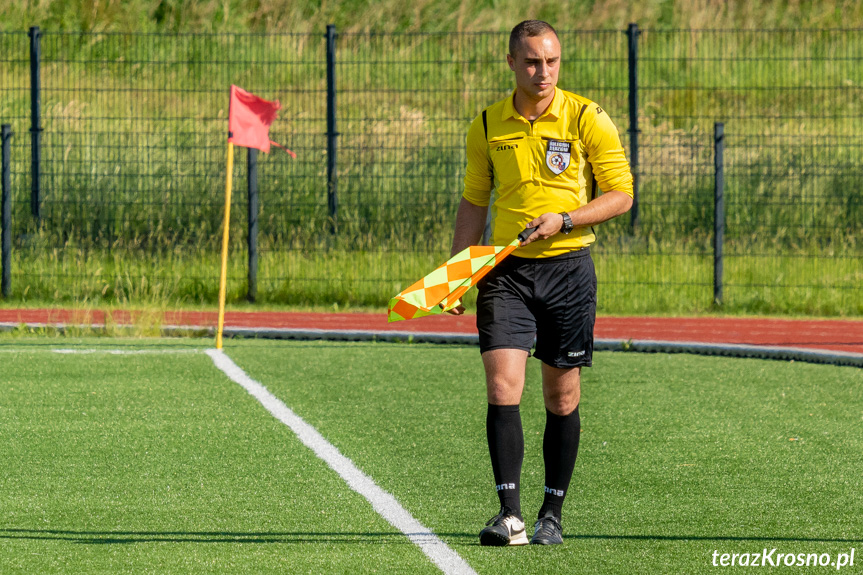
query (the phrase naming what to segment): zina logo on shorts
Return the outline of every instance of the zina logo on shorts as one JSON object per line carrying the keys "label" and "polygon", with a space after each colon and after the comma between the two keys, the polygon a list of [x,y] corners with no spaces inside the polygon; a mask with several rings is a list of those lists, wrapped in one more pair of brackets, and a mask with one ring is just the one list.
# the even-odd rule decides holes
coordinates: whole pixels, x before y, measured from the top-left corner
{"label": "zina logo on shorts", "polygon": [[580,350],[582,351],[568,352],[568,357],[579,357],[585,355],[585,350]]}

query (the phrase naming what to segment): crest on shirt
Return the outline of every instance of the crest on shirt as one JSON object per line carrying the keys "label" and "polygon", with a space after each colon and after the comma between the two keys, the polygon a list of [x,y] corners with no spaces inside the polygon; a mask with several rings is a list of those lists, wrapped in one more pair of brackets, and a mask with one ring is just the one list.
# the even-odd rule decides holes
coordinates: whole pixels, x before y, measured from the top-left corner
{"label": "crest on shirt", "polygon": [[571,143],[562,141],[553,140],[549,140],[546,155],[546,161],[547,165],[551,171],[558,175],[565,171],[569,166],[571,161]]}

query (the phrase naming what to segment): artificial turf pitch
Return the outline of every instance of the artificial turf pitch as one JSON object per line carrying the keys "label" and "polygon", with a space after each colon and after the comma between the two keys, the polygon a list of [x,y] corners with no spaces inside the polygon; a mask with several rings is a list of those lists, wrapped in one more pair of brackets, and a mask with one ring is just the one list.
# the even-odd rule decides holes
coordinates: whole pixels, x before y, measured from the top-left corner
{"label": "artificial turf pitch", "polygon": [[[860,513],[863,440],[863,369],[772,361],[659,354],[601,353],[583,374],[581,451],[564,511],[563,547],[481,548],[476,533],[497,510],[485,440],[485,401],[482,370],[476,347],[371,343],[227,341],[225,352],[253,378],[262,383],[481,573],[703,573],[715,571],[713,552],[744,554],[777,548],[777,553],[840,555],[857,549],[855,570],[863,563],[863,518]],[[0,573],[438,573],[425,556],[238,385],[229,380],[202,351],[211,341],[175,340],[6,340],[0,346]],[[522,410],[526,440],[522,505],[529,525],[540,503],[543,483],[541,445],[544,418],[539,381],[539,362],[531,359]],[[96,351],[84,354],[59,354],[58,348]],[[828,567],[796,568],[795,572],[824,572]],[[117,349],[147,352],[125,355],[105,353]]]}

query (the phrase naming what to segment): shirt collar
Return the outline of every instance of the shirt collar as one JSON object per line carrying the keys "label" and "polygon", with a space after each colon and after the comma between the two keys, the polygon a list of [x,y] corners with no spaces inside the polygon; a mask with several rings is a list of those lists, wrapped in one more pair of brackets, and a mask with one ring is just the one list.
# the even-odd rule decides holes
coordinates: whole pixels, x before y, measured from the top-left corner
{"label": "shirt collar", "polygon": [[[549,116],[560,119],[563,97],[559,89],[555,86],[555,93],[553,99],[548,108],[537,120]],[[504,105],[501,119],[504,121],[511,118],[527,121],[514,107],[514,103],[515,89],[511,96],[507,98]]]}

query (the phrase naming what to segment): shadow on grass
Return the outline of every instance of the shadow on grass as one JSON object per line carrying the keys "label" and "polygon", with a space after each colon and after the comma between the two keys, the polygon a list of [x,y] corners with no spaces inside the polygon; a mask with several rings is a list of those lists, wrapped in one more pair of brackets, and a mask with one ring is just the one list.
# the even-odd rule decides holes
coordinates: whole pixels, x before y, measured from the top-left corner
{"label": "shadow on grass", "polygon": [[[355,533],[347,532],[242,532],[220,531],[88,531],[45,529],[0,529],[0,539],[62,541],[79,544],[125,544],[159,542],[180,543],[296,544],[301,543],[380,544],[413,544],[401,533],[396,531]],[[863,543],[863,538],[796,537],[782,536],[727,536],[575,534],[563,536],[568,540],[588,540],[667,541],[723,541],[746,542],[799,542],[822,543]],[[458,544],[479,545],[476,533],[436,533],[440,537],[457,540]],[[412,533],[411,536],[419,538],[432,537],[432,533]]]}
{"label": "shadow on grass", "polygon": [[398,531],[357,533],[345,532],[242,532],[220,531],[87,531],[48,529],[0,529],[0,539],[15,540],[30,540],[63,541],[79,544],[125,544],[159,542],[178,543],[193,543],[288,544],[306,543],[401,544],[410,544],[403,534]]}

